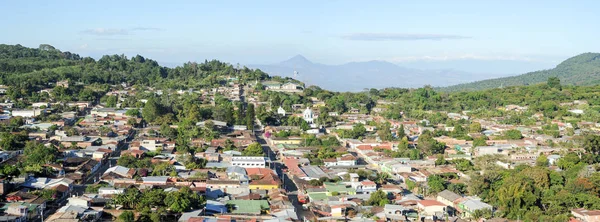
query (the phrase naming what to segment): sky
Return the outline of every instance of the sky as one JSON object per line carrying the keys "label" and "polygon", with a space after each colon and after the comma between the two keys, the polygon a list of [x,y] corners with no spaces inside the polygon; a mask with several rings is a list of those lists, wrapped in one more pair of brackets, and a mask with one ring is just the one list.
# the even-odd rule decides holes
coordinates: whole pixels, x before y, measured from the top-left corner
{"label": "sky", "polygon": [[142,55],[166,64],[217,59],[236,64],[272,64],[300,54],[313,61],[326,64],[340,64],[353,61],[383,60],[400,64],[427,64],[431,62],[474,61],[504,61],[533,64],[550,68],[566,58],[585,52],[600,52],[598,21],[600,21],[600,1],[554,1],[550,0],[512,1],[382,1],[287,1],[111,1],[65,1],[1,1],[0,28],[0,43],[36,47],[40,44],[50,44],[59,49],[97,58],[105,54]]}

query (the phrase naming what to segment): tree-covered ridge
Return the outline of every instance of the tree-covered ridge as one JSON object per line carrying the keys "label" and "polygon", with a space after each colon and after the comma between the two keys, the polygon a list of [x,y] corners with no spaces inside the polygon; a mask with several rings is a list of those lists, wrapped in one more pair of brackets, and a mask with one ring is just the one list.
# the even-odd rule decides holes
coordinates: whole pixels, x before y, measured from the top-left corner
{"label": "tree-covered ridge", "polygon": [[189,62],[175,68],[169,68],[161,66],[155,61],[138,55],[131,58],[121,55],[105,55],[97,61],[89,57],[83,58],[77,54],[61,51],[49,45],[42,45],[38,48],[29,48],[18,45],[4,45],[0,46],[0,84],[10,86],[11,97],[15,98],[27,97],[44,88],[54,87],[54,83],[63,80],[68,80],[73,83],[92,84],[110,84],[114,85],[124,83],[131,85],[151,86],[161,88],[168,88],[175,89],[214,86],[220,85],[229,78],[234,78],[242,82],[250,82],[271,79],[267,74],[259,70],[252,70],[245,67],[241,68],[215,60],[202,62],[204,63]]}
{"label": "tree-covered ridge", "polygon": [[514,86],[535,84],[544,82],[551,77],[558,77],[564,85],[581,85],[583,86],[600,84],[600,53],[584,53],[577,56],[569,58],[558,65],[553,69],[537,71],[515,76],[500,78],[485,80],[475,82],[440,88],[441,91],[472,91],[486,89],[497,88],[503,86]]}

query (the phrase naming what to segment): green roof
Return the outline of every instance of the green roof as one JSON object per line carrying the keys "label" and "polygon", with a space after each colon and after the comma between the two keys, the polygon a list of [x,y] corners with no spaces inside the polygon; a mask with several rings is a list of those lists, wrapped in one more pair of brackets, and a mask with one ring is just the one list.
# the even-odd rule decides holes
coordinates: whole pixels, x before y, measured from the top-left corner
{"label": "green roof", "polygon": [[312,200],[316,201],[320,201],[328,199],[327,195],[324,193],[309,193],[308,195],[311,199]]}
{"label": "green roof", "polygon": [[326,187],[327,192],[331,192],[346,193],[356,191],[352,188],[346,187],[346,185],[339,183],[332,183],[326,182],[328,183],[324,183],[325,189]]}
{"label": "green roof", "polygon": [[231,200],[226,203],[231,204],[235,205],[235,207],[232,213],[237,214],[261,214],[262,209],[269,209],[269,203],[265,200]]}
{"label": "green roof", "polygon": [[23,202],[14,202],[16,203],[11,203],[5,204],[2,208],[1,206],[0,210],[5,211],[10,207],[8,206],[15,205],[22,205],[28,208],[28,211],[32,211],[39,206],[38,204],[34,204]]}

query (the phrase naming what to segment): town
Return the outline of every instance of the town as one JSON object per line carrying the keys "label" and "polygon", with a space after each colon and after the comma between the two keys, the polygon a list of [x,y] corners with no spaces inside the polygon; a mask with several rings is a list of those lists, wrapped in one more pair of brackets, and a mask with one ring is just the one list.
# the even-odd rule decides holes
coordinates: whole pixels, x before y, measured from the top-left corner
{"label": "town", "polygon": [[[0,163],[1,221],[173,221],[186,222],[209,221],[536,221],[600,221],[598,154],[600,150],[597,87],[581,88],[561,85],[556,77],[538,85],[456,94],[439,93],[429,87],[414,89],[372,89],[356,93],[335,93],[305,84],[295,79],[270,76],[258,70],[239,68],[221,62],[189,63],[166,72],[154,62],[140,56],[129,58],[115,55],[84,63],[102,70],[156,69],[162,77],[135,75],[102,79],[96,76],[56,75],[34,71],[30,79],[9,79],[0,87],[1,103]],[[184,82],[195,78],[203,87],[187,87]],[[53,53],[55,49],[24,49],[11,50],[31,50],[36,53]],[[201,78],[177,73],[206,73]]]}

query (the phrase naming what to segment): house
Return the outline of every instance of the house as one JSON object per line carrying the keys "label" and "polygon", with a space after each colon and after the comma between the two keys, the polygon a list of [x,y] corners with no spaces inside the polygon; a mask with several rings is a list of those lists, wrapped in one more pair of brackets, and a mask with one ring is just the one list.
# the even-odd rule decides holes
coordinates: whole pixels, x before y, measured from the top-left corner
{"label": "house", "polygon": [[285,116],[286,114],[285,108],[284,110],[280,105],[279,108],[277,110],[277,114],[282,115],[280,116]]}
{"label": "house", "polygon": [[143,184],[150,185],[166,185],[169,179],[169,177],[167,176],[151,176],[149,177],[142,177],[142,180]]}
{"label": "house", "polygon": [[559,155],[553,154],[555,155],[549,155],[547,158],[550,165],[555,165],[559,158],[560,160],[561,156]]}
{"label": "house", "polygon": [[265,211],[269,210],[269,205],[268,201],[264,200],[230,200],[226,202],[228,203],[226,204],[233,205],[233,208],[231,214],[246,215],[260,215]]}
{"label": "house", "polygon": [[229,188],[240,188],[241,186],[240,181],[238,180],[226,180],[220,179],[218,180],[207,180],[206,183],[206,188],[209,189],[225,189],[225,190]]}
{"label": "house", "polygon": [[262,168],[266,167],[266,162],[265,157],[247,156],[235,156],[233,157],[232,158],[231,165],[234,166],[238,166],[244,168],[258,168],[258,167]]}
{"label": "house", "polygon": [[573,209],[571,210],[571,214],[577,219],[583,222],[595,222],[600,221],[600,210],[589,210],[582,208],[576,208],[578,209]]}
{"label": "house", "polygon": [[306,176],[306,177],[300,179],[308,180],[319,179],[323,177],[328,177],[328,175],[320,168],[318,166],[308,165],[309,166],[305,166],[301,167],[302,170]]}
{"label": "house", "polygon": [[490,205],[481,201],[481,200],[473,198],[467,198],[467,199],[459,203],[458,204],[458,210],[462,212],[462,217],[464,218],[468,218],[472,217],[472,214],[477,210],[481,210],[486,209],[493,210],[493,207]]}
{"label": "house", "polygon": [[384,207],[384,210],[385,216],[388,220],[393,221],[402,221],[406,219],[405,213],[406,213],[408,209],[401,205],[386,204]]}
{"label": "house", "polygon": [[60,86],[65,88],[69,88],[69,80],[65,80],[61,81],[57,81],[56,83],[56,86]]}
{"label": "house", "polygon": [[43,112],[45,112],[45,110],[41,109],[34,109],[30,110],[12,110],[11,115],[14,116],[18,116],[28,118],[34,117],[39,115]]}
{"label": "house", "polygon": [[261,83],[265,88],[267,90],[277,90],[281,89],[281,84],[280,82],[272,81],[265,81]]}
{"label": "house", "polygon": [[106,187],[102,187],[98,189],[98,194],[101,196],[111,196],[124,193],[122,192],[126,189],[122,188]]}
{"label": "house", "polygon": [[289,83],[285,83],[279,87],[281,88],[279,89],[288,90],[294,90],[298,89],[299,85],[294,83],[288,82]]}
{"label": "house", "polygon": [[4,95],[5,94],[7,93],[8,89],[9,88],[5,85],[0,85],[0,94]]}
{"label": "house", "polygon": [[102,176],[102,179],[127,178],[131,179],[135,176],[136,170],[134,169],[121,166],[113,166],[115,167],[108,168],[104,173]]}
{"label": "house", "polygon": [[246,168],[248,176],[251,180],[248,186],[250,190],[270,190],[279,188],[280,184],[280,179],[273,170],[266,168]]}
{"label": "house", "polygon": [[99,139],[101,138],[93,138],[86,136],[72,136],[68,137],[62,137],[60,141],[63,146],[67,147],[71,147],[74,145],[78,147],[87,147],[96,145],[100,145],[101,140]]}
{"label": "house", "polygon": [[44,109],[42,108],[46,108],[50,107],[49,103],[47,102],[35,102],[37,103],[32,103],[32,107],[35,108],[40,109],[40,108]]}
{"label": "house", "polygon": [[14,216],[18,217],[18,219],[13,221],[20,221],[24,222],[29,221],[34,221],[34,218],[37,218],[42,210],[41,205],[28,203],[24,202],[13,202],[15,203],[11,203],[7,204],[0,208],[0,211],[4,211],[5,215]]}
{"label": "house", "polygon": [[443,192],[438,193],[436,200],[448,206],[454,206],[454,202],[459,199],[462,198],[461,196],[453,192],[448,190],[441,191]]}
{"label": "house", "polygon": [[337,158],[338,162],[337,166],[355,166],[357,163],[356,164],[357,158],[350,154],[347,154]]}
{"label": "house", "polygon": [[303,119],[309,124],[313,124],[314,122],[314,114],[312,110],[308,107],[303,111]]}
{"label": "house", "polygon": [[356,189],[357,193],[369,194],[377,191],[377,185],[375,182],[367,180],[359,182],[359,184]]}
{"label": "house", "polygon": [[226,171],[229,180],[238,180],[242,182],[246,182],[249,181],[249,178],[245,168],[238,166],[229,166]]}
{"label": "house", "polygon": [[429,216],[444,215],[447,206],[443,203],[440,202],[436,200],[419,200],[417,203],[417,207],[421,212],[422,215]]}
{"label": "house", "polygon": [[284,144],[288,144],[299,145],[304,141],[302,138],[298,137],[290,137],[286,138],[271,138],[270,141],[272,145]]}
{"label": "house", "polygon": [[145,150],[154,151],[161,149],[162,151],[164,143],[160,140],[156,138],[148,138],[150,139],[145,139],[140,142],[140,148]]}
{"label": "house", "polygon": [[336,196],[333,194],[341,194],[350,195],[354,195],[356,194],[356,190],[350,187],[349,187],[342,183],[338,183],[326,182],[322,185],[325,187],[327,196]]}

